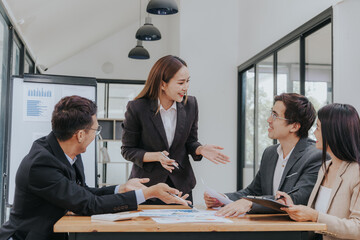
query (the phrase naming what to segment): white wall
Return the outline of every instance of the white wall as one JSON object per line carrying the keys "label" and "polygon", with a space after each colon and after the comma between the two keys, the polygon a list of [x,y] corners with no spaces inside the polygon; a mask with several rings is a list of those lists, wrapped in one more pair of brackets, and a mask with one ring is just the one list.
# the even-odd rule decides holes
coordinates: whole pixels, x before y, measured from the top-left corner
{"label": "white wall", "polygon": [[360,100],[359,96],[360,84],[360,69],[359,67],[360,63],[359,59],[360,55],[360,30],[359,26],[360,20],[360,16],[359,12],[360,8],[360,1],[356,0],[346,0],[334,6],[334,22],[333,26],[334,46],[333,54],[334,62],[334,102],[347,103],[354,105],[359,113],[360,111]]}
{"label": "white wall", "polygon": [[238,14],[239,4],[237,0],[218,1],[214,0],[182,0],[181,4],[180,21],[180,56],[187,61],[190,72],[190,95],[196,96],[199,104],[199,139],[201,143],[216,144],[225,148],[224,153],[230,156],[232,162],[226,165],[216,165],[205,159],[200,162],[192,162],[198,183],[194,191],[194,201],[196,205],[203,204],[203,188],[200,178],[204,180],[206,184],[220,191],[225,192],[236,190],[236,147],[237,125],[237,68],[238,28]]}

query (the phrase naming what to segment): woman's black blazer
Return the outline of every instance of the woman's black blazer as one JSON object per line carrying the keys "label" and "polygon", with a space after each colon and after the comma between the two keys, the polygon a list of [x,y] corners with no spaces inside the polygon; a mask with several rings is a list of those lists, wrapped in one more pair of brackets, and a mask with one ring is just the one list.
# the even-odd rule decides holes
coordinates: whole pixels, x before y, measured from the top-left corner
{"label": "woman's black blazer", "polygon": [[[177,118],[176,129],[172,145],[168,146],[165,130],[158,107],[158,100],[140,99],[135,100],[128,103],[123,124],[122,141],[121,153],[125,159],[134,163],[131,173],[130,178],[150,178],[149,186],[166,181],[169,176],[176,188],[185,193],[189,193],[194,187],[196,183],[195,176],[188,158],[190,153],[195,161],[201,160],[202,156],[195,154],[196,149],[201,145],[198,141],[197,133],[198,127],[198,105],[195,97],[189,96],[187,102],[176,103],[177,109]],[[169,157],[175,160],[179,165],[179,169],[174,169],[172,173],[163,168],[159,162],[143,162],[144,153],[149,152],[163,151],[165,150],[169,152]]]}

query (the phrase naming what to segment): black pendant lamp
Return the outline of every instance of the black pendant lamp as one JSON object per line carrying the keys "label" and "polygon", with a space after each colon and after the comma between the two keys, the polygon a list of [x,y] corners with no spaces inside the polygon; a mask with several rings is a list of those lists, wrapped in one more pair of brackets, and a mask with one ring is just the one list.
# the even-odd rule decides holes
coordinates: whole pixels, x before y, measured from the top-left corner
{"label": "black pendant lamp", "polygon": [[146,41],[151,41],[160,40],[161,38],[161,34],[159,30],[151,23],[151,18],[146,16],[145,23],[142,27],[140,27],[136,33],[136,39]]}
{"label": "black pendant lamp", "polygon": [[178,8],[176,3],[175,0],[150,0],[150,1],[147,6],[147,12],[152,14],[163,15],[168,15],[175,14],[178,12]]}
{"label": "black pendant lamp", "polygon": [[143,41],[139,40],[137,42],[136,48],[135,46],[133,49],[131,49],[128,55],[129,58],[136,59],[149,59],[150,57],[149,52],[142,46],[142,42]]}

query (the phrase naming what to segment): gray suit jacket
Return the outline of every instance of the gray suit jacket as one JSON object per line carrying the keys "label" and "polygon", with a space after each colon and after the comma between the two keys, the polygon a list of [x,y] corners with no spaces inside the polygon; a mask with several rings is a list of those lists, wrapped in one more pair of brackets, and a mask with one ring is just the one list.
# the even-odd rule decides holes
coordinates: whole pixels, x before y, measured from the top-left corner
{"label": "gray suit jacket", "polygon": [[[299,188],[299,191],[295,192],[291,196],[295,204],[301,204],[306,205],[308,201],[311,192],[316,181],[318,172],[321,164],[321,151],[315,148],[314,141],[307,138],[303,138],[299,140],[294,149],[283,172],[278,190],[285,192],[290,191],[295,188]],[[280,144],[276,144],[265,149],[261,161],[260,168],[251,184],[246,188],[233,193],[227,193],[226,195],[232,200],[237,200],[247,195],[260,196],[271,196],[273,199],[273,183],[274,173],[278,157],[277,148]],[[273,210],[254,204],[252,210],[249,212],[256,213],[260,213],[273,212]]]}
{"label": "gray suit jacket", "polygon": [[[194,187],[196,183],[195,176],[189,160],[190,153],[195,161],[201,160],[202,156],[195,154],[196,149],[201,145],[198,141],[197,135],[198,123],[198,107],[196,98],[192,96],[188,96],[188,100],[186,104],[183,102],[176,104],[177,108],[177,120],[175,133],[173,143],[169,147],[160,113],[158,111],[158,100],[138,99],[128,103],[123,124],[122,141],[121,153],[125,159],[134,163],[131,173],[130,178],[150,178],[150,182],[145,185],[149,186],[165,182],[169,176],[175,187],[184,193],[189,193]],[[179,169],[174,169],[172,173],[163,168],[159,162],[143,162],[143,156],[147,152],[165,151],[169,152],[169,158],[176,160],[179,165]]]}

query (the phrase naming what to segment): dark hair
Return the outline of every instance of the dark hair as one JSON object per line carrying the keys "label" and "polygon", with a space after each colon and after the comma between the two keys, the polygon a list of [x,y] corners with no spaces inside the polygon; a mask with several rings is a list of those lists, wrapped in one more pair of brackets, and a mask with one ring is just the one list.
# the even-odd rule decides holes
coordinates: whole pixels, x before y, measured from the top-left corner
{"label": "dark hair", "polygon": [[333,103],[325,106],[321,108],[318,112],[318,118],[321,123],[321,129],[323,146],[323,150],[322,159],[324,164],[326,160],[326,151],[328,145],[333,153],[338,159],[345,161],[352,162],[358,162],[360,165],[360,121],[358,113],[354,107],[348,104]]}
{"label": "dark hair", "polygon": [[61,141],[65,141],[71,138],[73,134],[77,131],[81,129],[85,129],[91,127],[93,123],[92,116],[96,114],[97,110],[96,104],[92,101],[88,99],[79,96],[73,95],[75,96],[68,96],[63,98],[56,104],[53,112],[51,121],[52,125],[52,130],[57,138]]}
{"label": "dark hair", "polygon": [[[159,99],[160,91],[161,81],[168,83],[173,76],[184,66],[188,67],[187,66],[186,62],[177,56],[168,55],[159,59],[154,65],[151,69],[144,87],[139,94],[135,99],[146,98],[153,100]],[[187,98],[187,94],[185,97],[185,103]]]}
{"label": "dark hair", "polygon": [[274,97],[274,102],[278,101],[282,101],[286,108],[285,112],[285,116],[288,120],[286,121],[290,124],[295,123],[300,123],[300,129],[296,132],[297,136],[303,138],[308,136],[308,132],[314,123],[316,116],[316,112],[314,108],[312,103],[304,96],[296,93],[283,93]]}

